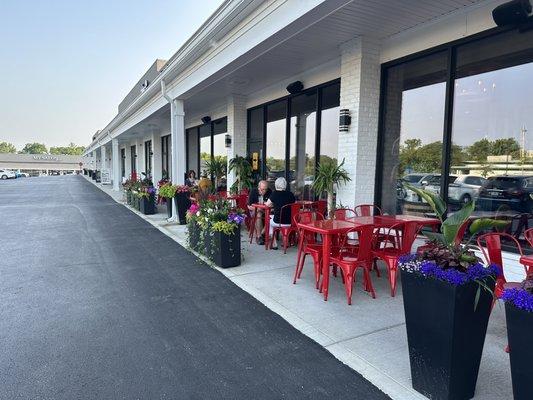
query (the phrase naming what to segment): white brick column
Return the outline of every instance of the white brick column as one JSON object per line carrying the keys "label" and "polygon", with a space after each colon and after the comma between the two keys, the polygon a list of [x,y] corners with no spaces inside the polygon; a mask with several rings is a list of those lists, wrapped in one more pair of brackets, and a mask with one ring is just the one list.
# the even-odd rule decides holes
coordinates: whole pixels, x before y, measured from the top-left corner
{"label": "white brick column", "polygon": [[[247,121],[246,98],[245,96],[235,94],[228,97],[227,102],[227,134],[229,134],[232,140],[231,147],[227,149],[228,164],[231,159],[238,155],[242,156],[246,156],[247,148]],[[235,181],[235,175],[233,171],[227,175],[227,187],[228,191]]]}
{"label": "white brick column", "polygon": [[112,185],[114,191],[119,191],[120,189],[121,178],[120,163],[120,159],[121,159],[119,147],[118,139],[114,138],[116,139],[112,139]]}
{"label": "white brick column", "polygon": [[339,162],[345,159],[344,167],[350,175],[352,181],[338,189],[337,196],[337,203],[352,207],[358,204],[374,202],[374,194],[379,111],[380,80],[379,41],[366,37],[357,37],[341,45],[341,79],[340,108],[350,110],[351,122],[348,132],[339,132],[338,151]]}
{"label": "white brick column", "polygon": [[152,144],[152,153],[153,151],[152,160],[152,164],[151,168],[152,172],[152,179],[155,186],[162,178],[162,161],[161,136],[157,133],[153,133],[151,138]]}

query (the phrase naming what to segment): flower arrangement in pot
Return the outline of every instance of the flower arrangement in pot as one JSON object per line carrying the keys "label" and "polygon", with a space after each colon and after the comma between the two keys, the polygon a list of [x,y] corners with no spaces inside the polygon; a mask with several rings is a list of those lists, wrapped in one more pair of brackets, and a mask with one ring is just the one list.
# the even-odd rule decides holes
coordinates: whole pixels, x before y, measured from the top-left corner
{"label": "flower arrangement in pot", "polygon": [[132,205],[132,198],[133,196],[132,191],[134,187],[135,183],[135,180],[134,182],[131,178],[129,179],[128,179],[122,184],[124,192],[125,192],[126,196],[126,200],[128,205]]}
{"label": "flower arrangement in pot", "polygon": [[204,251],[204,254],[218,266],[224,268],[234,267],[240,265],[241,257],[241,246],[240,227],[243,222],[245,217],[241,210],[232,209],[227,201],[223,199],[201,201],[199,204],[192,204],[187,213],[188,226],[189,230],[189,244],[191,248]]}
{"label": "flower arrangement in pot", "polygon": [[147,215],[155,214],[156,212],[155,198],[156,190],[153,185],[151,179],[144,179],[141,183],[140,187],[137,193],[137,197],[139,198],[139,211],[144,214]]}
{"label": "flower arrangement in pot", "polygon": [[533,331],[533,276],[529,275],[518,287],[506,288],[501,295],[505,303],[508,341],[509,345],[511,371],[513,392],[513,396],[515,400],[520,400],[533,399],[533,386],[530,381],[533,376],[533,348],[531,345],[531,334]]}
{"label": "flower arrangement in pot", "polygon": [[[469,244],[478,233],[489,228],[506,226],[507,222],[483,218],[469,221],[475,206],[473,201],[468,203],[444,220],[447,205],[437,194],[408,186],[429,204],[441,222],[441,233],[431,232],[425,233],[429,240],[419,253],[401,256],[398,263],[401,270],[401,278],[413,388],[431,399],[459,400],[470,399],[474,394],[489,317],[494,299],[493,292],[496,279],[501,270],[495,265],[485,266],[476,255]],[[469,226],[470,240],[461,245],[461,227]]]}
{"label": "flower arrangement in pot", "polygon": [[186,215],[187,211],[191,204],[190,198],[191,196],[191,188],[186,185],[175,185],[175,194],[174,196],[178,221],[182,225],[187,224]]}
{"label": "flower arrangement in pot", "polygon": [[173,183],[167,181],[159,186],[159,190],[158,193],[159,197],[165,200],[167,208],[167,214],[168,218],[172,218],[172,209],[173,203],[172,199],[173,199],[176,193],[176,186],[171,184]]}

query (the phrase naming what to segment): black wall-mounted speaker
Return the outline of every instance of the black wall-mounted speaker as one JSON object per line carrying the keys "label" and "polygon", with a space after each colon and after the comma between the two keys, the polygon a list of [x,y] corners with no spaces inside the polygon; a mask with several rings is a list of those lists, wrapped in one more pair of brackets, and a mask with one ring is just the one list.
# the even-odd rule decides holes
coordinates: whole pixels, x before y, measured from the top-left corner
{"label": "black wall-mounted speaker", "polygon": [[493,19],[497,26],[517,25],[523,23],[527,21],[528,17],[532,10],[531,4],[529,0],[512,0],[512,1],[502,4],[496,7],[492,12]]}
{"label": "black wall-mounted speaker", "polygon": [[300,81],[295,81],[287,86],[286,89],[290,94],[298,93],[298,92],[302,91],[304,87],[302,82]]}
{"label": "black wall-mounted speaker", "polygon": [[201,118],[201,121],[205,124],[207,124],[212,121],[211,120],[210,116],[205,116]]}

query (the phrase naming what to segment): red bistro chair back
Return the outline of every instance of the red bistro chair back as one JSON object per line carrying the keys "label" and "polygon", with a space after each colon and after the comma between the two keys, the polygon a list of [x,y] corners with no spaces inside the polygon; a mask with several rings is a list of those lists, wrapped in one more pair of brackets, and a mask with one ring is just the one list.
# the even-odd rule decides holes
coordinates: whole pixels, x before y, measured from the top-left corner
{"label": "red bistro chair back", "polygon": [[317,290],[319,287],[321,268],[322,244],[317,243],[315,236],[312,232],[305,232],[300,226],[300,224],[308,224],[314,221],[323,220],[324,218],[321,214],[310,211],[301,211],[294,215],[293,216],[293,223],[297,226],[298,232],[298,251],[296,268],[293,281],[293,285],[301,276],[306,256],[309,255],[313,258],[315,283]]}
{"label": "red bistro chair back", "polygon": [[283,241],[284,253],[286,253],[287,248],[289,245],[289,239],[297,233],[297,227],[295,221],[293,217],[299,213],[301,205],[297,203],[291,203],[283,206],[280,211],[280,220],[289,213],[291,223],[287,226],[278,226],[273,229],[273,233],[270,244],[270,248],[272,248],[274,238],[277,232],[281,233]]}
{"label": "red bistro chair back", "polygon": [[377,206],[372,204],[362,204],[355,207],[354,211],[357,216],[371,216],[380,215],[382,214],[382,210]]}
{"label": "red bistro chair back", "polygon": [[346,232],[346,237],[356,233],[359,237],[359,245],[356,252],[353,246],[348,246],[346,241],[342,241],[341,245],[337,254],[331,258],[331,263],[335,266],[340,268],[343,277],[348,304],[351,304],[353,285],[357,269],[363,269],[363,281],[365,291],[370,292],[373,298],[375,298],[375,293],[370,276],[370,272],[372,268],[372,236],[373,225],[365,225],[353,228]]}
{"label": "red bistro chair back", "polygon": [[319,201],[315,201],[312,206],[313,210],[314,210],[323,216],[326,216],[327,210],[327,201],[323,200],[317,200]]}
{"label": "red bistro chair back", "polygon": [[345,208],[341,208],[335,210],[333,215],[334,219],[346,221],[349,218],[356,216],[356,214],[353,209]]}
{"label": "red bistro chair back", "polygon": [[[522,249],[517,239],[508,233],[500,232],[490,232],[478,237],[477,242],[485,260],[489,264],[493,264],[501,268],[501,273],[496,282],[495,292],[494,293],[497,298],[501,297],[504,287],[515,286],[519,285],[519,282],[513,282],[509,285],[504,276],[504,269],[502,253],[502,239],[505,239],[514,242],[522,258],[523,254]],[[526,274],[527,274],[527,270],[524,266]]]}
{"label": "red bistro chair back", "polygon": [[530,228],[524,231],[524,236],[527,241],[529,244],[529,245],[533,247],[533,228]]}

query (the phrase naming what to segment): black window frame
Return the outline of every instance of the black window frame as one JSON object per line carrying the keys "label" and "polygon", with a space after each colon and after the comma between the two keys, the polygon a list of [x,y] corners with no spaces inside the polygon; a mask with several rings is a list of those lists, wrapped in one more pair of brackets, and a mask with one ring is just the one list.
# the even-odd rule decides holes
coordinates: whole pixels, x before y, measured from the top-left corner
{"label": "black window frame", "polygon": [[133,174],[137,172],[136,164],[137,152],[137,145],[133,145],[131,146],[130,147],[130,162],[131,174]]}
{"label": "black window frame", "polygon": [[[290,149],[290,126],[292,98],[315,91],[317,93],[316,100],[315,139],[315,167],[315,176],[317,170],[320,158],[321,126],[322,100],[322,89],[337,84],[341,84],[341,79],[337,78],[311,87],[296,93],[287,95],[247,109],[247,154],[250,158],[250,149],[248,145],[250,141],[250,115],[253,110],[263,109],[262,143],[261,162],[261,170],[260,179],[266,179],[267,131],[267,107],[271,104],[286,100],[286,113],[285,158],[285,179],[289,181]],[[340,93],[339,95],[339,105],[340,103]]]}
{"label": "black window frame", "polygon": [[165,171],[166,173],[166,179],[170,178],[170,173],[169,169],[170,165],[170,140],[171,136],[170,134],[161,137],[161,164],[162,178],[165,178],[164,173]]}
{"label": "black window frame", "polygon": [[144,167],[147,177],[151,177],[152,175],[152,159],[153,155],[152,146],[152,141],[151,139],[144,142],[144,154],[145,160],[144,158],[145,163]]}
{"label": "black window frame", "polygon": [[[519,35],[522,28],[514,26],[509,27],[498,27],[486,30],[470,36],[449,42],[381,64],[380,81],[379,115],[378,126],[378,137],[376,157],[376,167],[374,193],[374,204],[381,206],[383,193],[383,171],[385,148],[384,150],[385,120],[385,106],[387,83],[387,72],[389,68],[415,60],[430,56],[436,53],[447,51],[448,53],[447,61],[446,84],[444,119],[443,146],[442,154],[443,166],[442,173],[445,177],[441,181],[440,189],[441,197],[448,199],[449,178],[451,163],[452,148],[454,97],[454,93],[456,74],[457,70],[456,65],[456,58],[457,48],[466,44],[484,40],[488,40],[499,35],[515,31]],[[533,58],[529,61],[533,62]]]}

